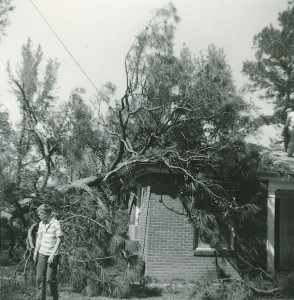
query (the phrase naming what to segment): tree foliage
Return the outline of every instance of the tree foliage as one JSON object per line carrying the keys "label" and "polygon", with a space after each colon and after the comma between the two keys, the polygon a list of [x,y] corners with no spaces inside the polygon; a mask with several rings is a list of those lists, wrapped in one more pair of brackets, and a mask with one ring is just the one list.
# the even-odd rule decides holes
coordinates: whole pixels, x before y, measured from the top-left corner
{"label": "tree foliage", "polygon": [[13,146],[14,142],[13,136],[14,132],[10,123],[9,119],[9,115],[6,111],[1,109],[0,112],[0,179],[1,177],[0,184],[0,192],[2,192],[0,196],[0,202],[1,210],[8,205],[12,203],[6,200],[5,202],[3,191],[14,181],[11,177],[14,167],[11,163],[14,158],[13,154],[15,150]]}
{"label": "tree foliage", "polygon": [[40,74],[40,65],[42,61],[43,53],[40,46],[34,51],[32,43],[30,40],[22,47],[22,63],[15,73],[8,64],[8,70],[13,90],[21,109],[21,121],[19,126],[17,142],[16,141],[17,157],[16,182],[18,189],[29,190],[43,189],[47,184],[53,163],[52,158],[56,150],[57,145],[62,133],[62,128],[54,128],[54,116],[52,113],[55,98],[54,93],[54,86],[56,82],[58,65],[57,61],[49,59],[45,67],[44,74]]}
{"label": "tree foliage", "polygon": [[[173,49],[174,32],[179,19],[176,10],[172,4],[157,10],[151,20],[136,38],[125,58],[126,87],[120,99],[113,99],[115,85],[108,83],[102,87],[91,108],[84,103],[83,89],[75,89],[66,103],[58,106],[54,92],[58,67],[57,61],[48,60],[42,75],[40,71],[43,53],[39,46],[35,51],[30,39],[22,48],[23,61],[15,73],[9,68],[12,86],[21,108],[22,118],[16,134],[14,163],[17,167],[11,177],[18,191],[23,191],[16,198],[30,196],[33,200],[29,209],[32,219],[36,219],[32,211],[44,201],[54,206],[66,234],[64,252],[72,287],[90,295],[101,293],[108,295],[124,296],[130,283],[138,277],[140,262],[135,245],[127,239],[127,203],[117,203],[111,195],[110,184],[112,176],[117,175],[125,190],[132,190],[135,179],[131,178],[130,169],[141,163],[155,163],[172,170],[180,171],[185,179],[183,186],[178,191],[178,195],[186,210],[186,214],[200,232],[214,245],[221,243],[221,223],[244,218],[257,210],[257,186],[255,176],[258,169],[259,157],[256,150],[244,143],[244,136],[249,130],[243,113],[247,107],[234,85],[230,68],[227,63],[223,51],[212,45],[197,58],[184,46],[179,57],[175,56]],[[249,182],[253,188],[249,192],[245,187]],[[106,113],[101,112],[103,106],[108,108]]]}
{"label": "tree foliage", "polygon": [[0,3],[0,42],[1,40],[1,36],[4,35],[5,35],[5,29],[10,23],[8,16],[8,15],[14,8],[13,4],[12,6],[13,0],[1,0]]}
{"label": "tree foliage", "polygon": [[[60,221],[64,235],[64,240],[61,252],[62,256],[62,270],[60,276],[60,280],[68,284],[73,292],[77,292],[89,296],[93,296],[98,294],[106,296],[119,297],[127,295],[130,290],[130,284],[138,280],[143,264],[138,252],[138,243],[129,240],[127,235],[128,229],[128,220],[129,216],[127,210],[114,210],[105,204],[104,198],[106,197],[103,190],[98,188],[89,188],[87,185],[87,180],[82,180],[71,185],[55,188],[47,188],[38,197],[34,202],[34,206],[38,206],[42,203],[47,203],[51,205],[55,211],[55,215]],[[34,245],[33,235],[37,228],[37,223],[32,225],[29,236],[31,240],[28,245],[29,252]],[[31,213],[32,222],[37,222],[37,216]]]}
{"label": "tree foliage", "polygon": [[294,6],[292,1],[287,10],[279,14],[278,21],[280,25],[276,28],[271,25],[266,27],[254,37],[254,47],[256,50],[256,61],[246,61],[243,66],[243,72],[248,75],[254,89],[260,89],[265,91],[264,98],[272,100],[275,105],[276,114],[280,119],[285,107],[294,107],[294,37]]}

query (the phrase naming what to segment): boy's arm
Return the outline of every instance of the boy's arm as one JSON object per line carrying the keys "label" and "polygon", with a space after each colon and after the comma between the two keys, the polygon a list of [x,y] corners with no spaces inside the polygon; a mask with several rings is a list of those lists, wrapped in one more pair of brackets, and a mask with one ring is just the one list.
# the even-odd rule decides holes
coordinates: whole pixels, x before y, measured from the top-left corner
{"label": "boy's arm", "polygon": [[41,241],[42,233],[38,232],[36,240],[36,244],[34,253],[34,257],[33,258],[35,262],[37,259],[38,253],[41,245]]}

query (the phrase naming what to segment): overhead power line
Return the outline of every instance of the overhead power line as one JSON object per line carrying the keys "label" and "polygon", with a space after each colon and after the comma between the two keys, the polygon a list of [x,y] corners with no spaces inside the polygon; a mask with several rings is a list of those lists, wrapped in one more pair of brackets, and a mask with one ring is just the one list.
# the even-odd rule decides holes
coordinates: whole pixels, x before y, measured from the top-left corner
{"label": "overhead power line", "polygon": [[30,0],[30,1],[38,13],[50,29],[55,36],[59,41],[63,47],[71,57],[74,61],[78,67],[80,69],[87,79],[95,89],[98,93],[99,91],[95,85],[91,80],[89,77],[78,62],[77,61],[69,50],[59,37],[55,31],[49,23],[45,17],[38,8],[32,0]]}

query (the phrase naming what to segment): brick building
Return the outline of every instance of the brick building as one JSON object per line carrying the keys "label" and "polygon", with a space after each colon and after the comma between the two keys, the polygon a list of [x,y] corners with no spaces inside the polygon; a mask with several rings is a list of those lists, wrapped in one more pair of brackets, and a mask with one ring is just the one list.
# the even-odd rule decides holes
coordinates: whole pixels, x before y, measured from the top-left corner
{"label": "brick building", "polygon": [[215,249],[204,243],[199,239],[192,225],[189,221],[184,208],[181,202],[176,196],[176,187],[180,185],[183,180],[182,176],[173,171],[172,175],[168,170],[154,166],[141,164],[135,173],[137,185],[137,191],[129,197],[128,203],[128,207],[130,214],[130,220],[129,233],[130,239],[139,241],[140,246],[140,250],[145,262],[145,275],[162,281],[176,279],[183,279],[188,281],[206,279],[210,280],[218,278],[218,272],[221,268],[228,275],[235,277],[239,276],[228,258],[216,256]]}
{"label": "brick building", "polygon": [[[140,164],[134,173],[136,187],[124,202],[128,204],[130,216],[129,235],[130,239],[139,241],[141,254],[145,262],[145,275],[162,281],[176,279],[192,280],[196,281],[204,279],[209,280],[218,278],[220,270],[232,277],[240,277],[232,262],[231,255],[234,250],[234,232],[232,227],[228,234],[228,245],[222,249],[214,249],[201,241],[188,218],[181,201],[177,197],[177,187],[183,184],[183,176],[178,172],[159,167],[153,164]],[[258,263],[269,271],[294,270],[294,258],[293,254],[294,244],[294,174],[288,174],[284,176],[276,172],[265,172],[260,175],[260,179],[267,188],[267,199],[263,200],[265,214],[257,223],[257,228],[250,224],[246,225],[247,235],[256,236],[258,229],[262,236]],[[119,197],[127,197],[122,193]]]}

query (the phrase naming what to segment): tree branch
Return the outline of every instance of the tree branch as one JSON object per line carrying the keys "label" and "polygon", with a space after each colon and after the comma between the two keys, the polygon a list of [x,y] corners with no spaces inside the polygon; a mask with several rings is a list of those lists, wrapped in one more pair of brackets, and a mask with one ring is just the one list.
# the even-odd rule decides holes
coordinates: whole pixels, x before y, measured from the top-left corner
{"label": "tree branch", "polygon": [[109,231],[105,226],[98,222],[86,216],[82,215],[78,215],[72,214],[73,215],[63,220],[60,220],[60,223],[63,224],[69,220],[75,218],[80,218],[88,220],[94,223],[101,228],[103,228],[108,234],[113,235],[112,232]]}

